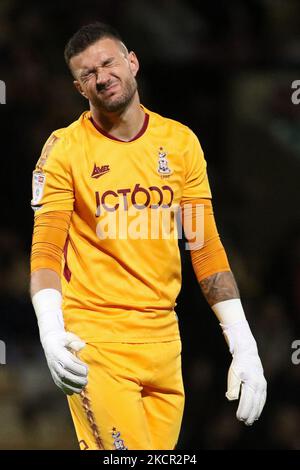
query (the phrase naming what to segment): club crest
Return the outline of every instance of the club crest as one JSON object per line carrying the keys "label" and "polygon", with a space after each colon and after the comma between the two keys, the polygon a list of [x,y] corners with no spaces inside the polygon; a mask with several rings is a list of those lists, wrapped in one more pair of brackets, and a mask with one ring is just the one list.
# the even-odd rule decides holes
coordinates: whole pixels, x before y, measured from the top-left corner
{"label": "club crest", "polygon": [[169,163],[167,157],[167,153],[162,149],[164,148],[160,147],[158,155],[158,168],[157,170],[159,174],[163,177],[167,177],[171,175],[173,172],[169,167]]}
{"label": "club crest", "polygon": [[118,431],[117,431],[115,427],[114,427],[112,431],[113,443],[114,446],[116,450],[128,450],[128,449],[125,445],[123,439],[121,439],[121,433]]}

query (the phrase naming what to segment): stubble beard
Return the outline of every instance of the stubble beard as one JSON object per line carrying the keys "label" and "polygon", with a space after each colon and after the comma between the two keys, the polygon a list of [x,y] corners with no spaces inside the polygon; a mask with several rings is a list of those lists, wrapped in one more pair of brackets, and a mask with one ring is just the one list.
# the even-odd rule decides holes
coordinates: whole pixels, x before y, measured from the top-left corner
{"label": "stubble beard", "polygon": [[137,90],[137,83],[135,77],[131,77],[124,83],[124,89],[120,96],[114,98],[114,96],[110,97],[106,99],[102,99],[97,96],[92,102],[93,106],[100,111],[109,113],[114,112],[120,112],[127,108],[127,107],[133,99],[135,94]]}

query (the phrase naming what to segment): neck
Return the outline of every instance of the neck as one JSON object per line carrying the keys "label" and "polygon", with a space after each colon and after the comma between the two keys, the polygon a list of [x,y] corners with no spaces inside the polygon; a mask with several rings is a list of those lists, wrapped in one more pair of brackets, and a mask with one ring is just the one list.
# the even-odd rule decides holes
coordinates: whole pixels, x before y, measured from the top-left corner
{"label": "neck", "polygon": [[136,94],[129,106],[120,112],[111,112],[113,113],[104,112],[96,108],[90,103],[91,116],[96,124],[102,129],[114,137],[121,140],[128,141],[134,138],[138,133],[142,127],[145,119],[145,114],[140,105],[138,94]]}

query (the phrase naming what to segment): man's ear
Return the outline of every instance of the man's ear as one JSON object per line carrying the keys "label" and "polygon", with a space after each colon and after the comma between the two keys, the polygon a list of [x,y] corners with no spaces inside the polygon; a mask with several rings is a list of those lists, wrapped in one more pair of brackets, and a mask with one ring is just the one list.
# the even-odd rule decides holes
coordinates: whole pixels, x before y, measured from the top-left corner
{"label": "man's ear", "polygon": [[87,99],[88,99],[88,98],[84,91],[83,91],[81,86],[78,80],[74,80],[73,83],[78,92]]}
{"label": "man's ear", "polygon": [[132,51],[129,52],[128,56],[130,67],[130,68],[135,78],[139,69],[139,63],[136,54]]}

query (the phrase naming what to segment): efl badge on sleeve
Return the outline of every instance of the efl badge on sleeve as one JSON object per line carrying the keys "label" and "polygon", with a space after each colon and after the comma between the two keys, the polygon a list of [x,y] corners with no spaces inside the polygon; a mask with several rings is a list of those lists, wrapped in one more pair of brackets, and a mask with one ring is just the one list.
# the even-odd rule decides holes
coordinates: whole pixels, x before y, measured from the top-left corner
{"label": "efl badge on sleeve", "polygon": [[34,172],[33,174],[32,193],[33,191],[32,205],[38,205],[41,200],[43,195],[46,176],[44,173],[40,172]]}

